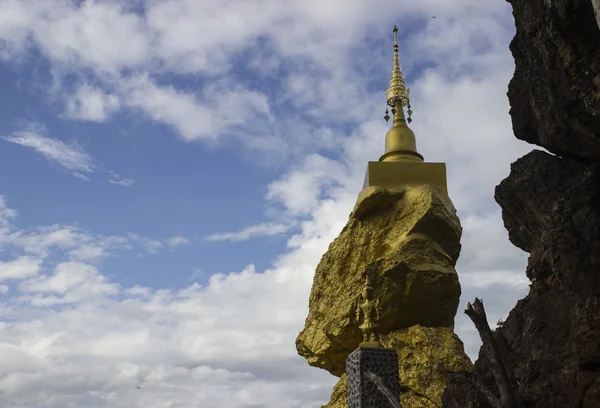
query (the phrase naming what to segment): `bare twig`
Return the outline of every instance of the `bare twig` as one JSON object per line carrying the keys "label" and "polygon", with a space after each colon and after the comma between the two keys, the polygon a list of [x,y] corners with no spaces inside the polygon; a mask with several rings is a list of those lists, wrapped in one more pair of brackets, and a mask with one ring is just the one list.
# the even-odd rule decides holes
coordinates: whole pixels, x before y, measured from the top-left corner
{"label": "bare twig", "polygon": [[394,393],[385,385],[380,377],[369,371],[366,371],[364,375],[370,381],[375,384],[379,391],[383,393],[389,401],[393,408],[403,408],[398,397],[394,395]]}
{"label": "bare twig", "polygon": [[480,299],[476,298],[473,304],[468,303],[465,312],[473,322],[479,334],[484,346],[488,349],[492,365],[492,369],[500,395],[499,401],[489,390],[486,392],[481,384],[476,384],[477,388],[487,397],[490,403],[498,408],[516,408],[515,397],[510,382],[507,370],[502,358],[498,345],[489,326],[483,304]]}

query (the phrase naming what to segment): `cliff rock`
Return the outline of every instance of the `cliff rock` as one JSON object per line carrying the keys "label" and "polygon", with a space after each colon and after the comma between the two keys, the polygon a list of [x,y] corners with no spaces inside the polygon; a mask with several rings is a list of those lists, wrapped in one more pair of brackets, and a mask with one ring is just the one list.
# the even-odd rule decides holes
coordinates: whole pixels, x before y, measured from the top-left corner
{"label": "cliff rock", "polygon": [[600,155],[600,75],[600,34],[591,0],[533,0],[529,1],[511,0],[516,26],[516,34],[510,45],[516,67],[514,75],[509,85],[508,96],[511,103],[510,113],[512,120],[514,133],[517,138],[545,148],[550,152],[560,156],[587,159],[597,159]]}
{"label": "cliff rock", "polygon": [[[543,147],[557,156],[536,149],[512,164],[509,176],[496,187],[495,198],[502,209],[502,215],[512,243],[530,254],[525,272],[532,282],[528,295],[517,303],[505,322],[494,334],[500,346],[520,407],[569,408],[585,408],[600,407],[600,33],[590,0],[538,0],[522,1],[512,0],[517,32],[511,46],[517,69],[508,91],[515,137]],[[482,349],[472,371],[453,375],[443,397],[443,406],[449,408],[490,407],[472,384],[477,380],[493,391],[496,387],[491,373],[489,355]]]}

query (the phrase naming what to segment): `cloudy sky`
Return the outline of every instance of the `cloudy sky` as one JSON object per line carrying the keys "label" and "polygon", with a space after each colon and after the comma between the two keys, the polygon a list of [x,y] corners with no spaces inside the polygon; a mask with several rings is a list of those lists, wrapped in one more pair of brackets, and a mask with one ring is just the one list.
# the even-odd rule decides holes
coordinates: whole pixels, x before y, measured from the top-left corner
{"label": "cloudy sky", "polygon": [[[503,318],[529,287],[523,271],[527,255],[509,244],[493,194],[494,186],[509,173],[509,164],[532,148],[513,138],[505,93],[515,65],[507,47],[515,31],[510,6],[505,1],[455,0],[103,0],[0,0],[0,362],[0,405],[5,407],[286,408],[317,407],[327,401],[336,378],[298,358],[293,340],[304,325],[313,273],[321,256],[345,224],[359,192],[367,162],[380,158],[388,125],[384,122],[385,92],[392,66],[392,27],[398,24],[401,61],[411,93],[418,147],[426,160],[447,162],[449,189],[464,228],[462,256],[457,267],[463,288],[462,307],[476,296],[483,297],[491,323]],[[473,359],[477,355],[480,340],[460,310],[455,328]]]}

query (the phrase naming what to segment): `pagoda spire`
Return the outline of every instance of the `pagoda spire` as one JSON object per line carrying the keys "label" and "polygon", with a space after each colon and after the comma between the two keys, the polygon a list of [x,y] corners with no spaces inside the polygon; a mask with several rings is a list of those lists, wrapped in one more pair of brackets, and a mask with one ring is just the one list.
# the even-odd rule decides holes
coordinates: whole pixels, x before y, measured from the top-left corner
{"label": "pagoda spire", "polygon": [[[411,116],[412,114],[410,107],[409,95],[410,89],[405,87],[405,79],[400,67],[399,58],[399,48],[397,38],[398,29],[395,25],[393,30],[394,38],[394,46],[393,63],[392,78],[390,81],[390,87],[386,90],[387,104],[392,107],[392,113],[395,114],[396,103],[401,101],[401,105],[408,108],[408,123],[412,122]],[[402,111],[402,116],[404,116]]]}
{"label": "pagoda spire", "polygon": [[[416,151],[416,140],[413,131],[408,127],[407,122],[403,108],[408,107],[408,124],[413,120],[411,119],[412,111],[410,105],[409,95],[410,89],[406,88],[404,76],[400,68],[399,55],[397,36],[398,29],[395,25],[393,30],[394,38],[394,49],[392,78],[386,91],[387,103],[392,109],[392,113],[394,116],[392,127],[388,132],[386,136],[386,143],[385,153],[380,159],[380,161],[423,161],[423,157]],[[385,118],[387,122],[389,118],[387,109]]]}

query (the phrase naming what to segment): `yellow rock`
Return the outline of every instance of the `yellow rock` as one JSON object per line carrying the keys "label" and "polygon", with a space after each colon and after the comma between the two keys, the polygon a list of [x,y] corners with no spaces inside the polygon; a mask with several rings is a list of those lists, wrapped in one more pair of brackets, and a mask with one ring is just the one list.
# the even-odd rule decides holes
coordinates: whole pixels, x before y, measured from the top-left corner
{"label": "yellow rock", "polygon": [[316,270],[309,301],[309,312],[304,328],[297,337],[296,344],[299,354],[305,357],[311,365],[325,369],[334,375],[341,376],[345,371],[345,358],[358,346],[362,336],[355,318],[354,302],[363,285],[363,273],[369,269],[376,296],[381,302],[380,334],[388,334],[417,325],[441,328],[453,328],[460,295],[460,287],[454,267],[460,252],[460,238],[462,230],[455,209],[445,193],[430,186],[410,186],[396,191],[369,187],[362,192],[348,223],[323,256]]}
{"label": "yellow rock", "polygon": [[[402,406],[406,408],[440,408],[442,404],[442,396],[448,376],[454,372],[472,369],[472,363],[465,353],[463,344],[450,328],[429,328],[417,325],[409,328],[396,331],[382,337],[382,345],[396,349],[398,354]],[[346,408],[346,377],[344,373],[334,388],[330,402],[321,408]]]}

